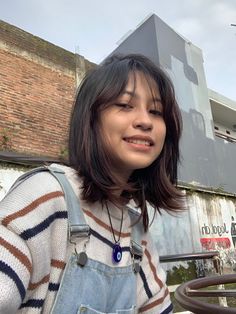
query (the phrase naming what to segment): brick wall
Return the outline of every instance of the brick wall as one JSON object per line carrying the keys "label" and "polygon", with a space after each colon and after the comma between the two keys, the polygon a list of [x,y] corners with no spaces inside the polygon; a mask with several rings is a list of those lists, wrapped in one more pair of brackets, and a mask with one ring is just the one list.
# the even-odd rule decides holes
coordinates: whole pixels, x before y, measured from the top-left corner
{"label": "brick wall", "polygon": [[[67,127],[76,87],[78,79],[88,68],[94,65],[83,58],[32,35],[2,21],[0,21],[0,150],[10,150],[33,155],[58,157],[66,147],[67,137]],[[80,62],[76,62],[77,57]],[[80,69],[75,67],[79,65]]]}

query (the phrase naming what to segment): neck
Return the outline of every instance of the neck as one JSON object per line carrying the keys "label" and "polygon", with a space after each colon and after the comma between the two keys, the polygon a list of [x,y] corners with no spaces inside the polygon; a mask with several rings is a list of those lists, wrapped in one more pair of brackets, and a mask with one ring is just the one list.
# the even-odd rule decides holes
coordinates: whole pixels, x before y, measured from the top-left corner
{"label": "neck", "polygon": [[116,168],[115,170],[113,167],[112,172],[112,173],[114,180],[115,186],[116,188],[111,191],[112,196],[114,197],[113,199],[113,203],[117,205],[118,207],[123,206],[127,204],[127,198],[126,200],[123,196],[122,198],[122,192],[125,190],[129,190],[128,183],[129,178],[131,174],[132,173],[127,171],[126,174],[123,170],[123,172]]}

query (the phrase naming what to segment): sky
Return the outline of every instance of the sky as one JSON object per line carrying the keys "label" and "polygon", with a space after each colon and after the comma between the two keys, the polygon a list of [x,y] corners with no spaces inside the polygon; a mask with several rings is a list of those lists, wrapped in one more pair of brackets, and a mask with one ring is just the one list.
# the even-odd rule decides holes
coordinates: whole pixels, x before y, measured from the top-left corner
{"label": "sky", "polygon": [[117,47],[117,43],[129,32],[134,30],[149,14],[154,13],[177,32],[202,50],[204,61],[204,67],[208,87],[236,102],[236,26],[230,26],[236,23],[236,0],[134,0],[88,0],[84,1],[80,0],[0,0],[0,19],[72,52],[76,52],[93,62],[99,63],[113,50]]}

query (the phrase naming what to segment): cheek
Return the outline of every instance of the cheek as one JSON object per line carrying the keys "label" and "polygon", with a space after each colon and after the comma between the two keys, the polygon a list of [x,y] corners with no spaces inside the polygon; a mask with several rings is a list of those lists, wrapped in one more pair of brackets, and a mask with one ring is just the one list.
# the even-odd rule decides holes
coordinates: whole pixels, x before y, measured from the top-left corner
{"label": "cheek", "polygon": [[108,148],[110,146],[109,142],[110,143],[109,137],[106,131],[102,128],[100,128],[100,137],[101,143],[104,148]]}
{"label": "cheek", "polygon": [[163,121],[163,124],[159,125],[158,131],[157,131],[160,141],[161,139],[163,143],[165,142],[166,134],[166,125]]}
{"label": "cheek", "polygon": [[100,130],[100,137],[102,142],[102,146],[105,148],[108,153],[112,154],[114,149],[114,145],[116,147],[117,142],[116,137],[116,133],[114,129],[114,124],[112,127],[111,123],[106,123],[104,124],[103,124]]}
{"label": "cheek", "polygon": [[100,124],[100,134],[102,139],[107,139],[110,132],[109,131],[110,128],[109,117],[106,116],[108,115],[103,115],[105,114],[101,115]]}
{"label": "cheek", "polygon": [[166,134],[166,126],[164,126],[163,133],[163,142],[165,142]]}

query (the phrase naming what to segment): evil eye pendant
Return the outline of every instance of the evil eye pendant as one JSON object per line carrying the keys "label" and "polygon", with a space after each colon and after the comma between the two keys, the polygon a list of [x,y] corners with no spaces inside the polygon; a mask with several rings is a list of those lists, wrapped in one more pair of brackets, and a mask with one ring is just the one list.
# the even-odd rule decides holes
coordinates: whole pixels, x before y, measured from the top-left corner
{"label": "evil eye pendant", "polygon": [[112,258],[113,263],[119,263],[121,261],[122,257],[122,250],[120,245],[118,244],[120,243],[117,243],[113,245]]}

